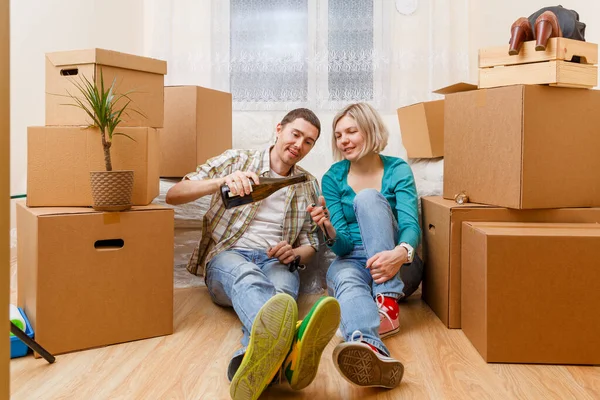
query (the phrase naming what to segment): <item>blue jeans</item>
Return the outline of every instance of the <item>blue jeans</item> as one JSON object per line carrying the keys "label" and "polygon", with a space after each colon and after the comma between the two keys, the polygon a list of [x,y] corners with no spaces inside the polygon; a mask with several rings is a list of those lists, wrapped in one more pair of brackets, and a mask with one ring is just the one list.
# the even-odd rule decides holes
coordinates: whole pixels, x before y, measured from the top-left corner
{"label": "blue jeans", "polygon": [[380,284],[374,283],[370,273],[365,264],[369,258],[382,251],[391,250],[396,246],[399,236],[399,228],[390,206],[384,196],[374,189],[365,189],[355,196],[354,203],[354,210],[361,234],[363,245],[355,247],[351,253],[335,259],[330,266],[327,273],[327,281],[329,293],[337,298],[341,307],[341,330],[346,341],[352,340],[352,333],[357,330],[363,334],[363,340],[389,355],[389,351],[382,342],[379,333],[380,320],[377,306],[374,298],[379,294],[397,299],[410,296],[418,287],[422,278],[423,264],[416,254],[412,263],[403,265],[398,273],[392,279]]}
{"label": "blue jeans", "polygon": [[277,293],[285,293],[297,299],[300,284],[298,271],[290,272],[288,266],[280,263],[277,258],[268,258],[265,250],[232,249],[220,253],[213,257],[207,265],[206,274],[206,284],[212,299],[217,305],[233,307],[241,322],[243,335],[241,342],[243,347],[234,354],[233,359],[244,353],[248,344],[253,322],[261,307],[273,296]]}

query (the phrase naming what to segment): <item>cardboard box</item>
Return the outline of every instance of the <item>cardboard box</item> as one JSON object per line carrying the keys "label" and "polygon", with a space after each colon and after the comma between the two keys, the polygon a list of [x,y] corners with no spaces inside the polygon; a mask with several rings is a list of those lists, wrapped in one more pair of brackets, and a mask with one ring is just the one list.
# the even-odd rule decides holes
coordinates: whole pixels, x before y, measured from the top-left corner
{"label": "cardboard box", "polygon": [[598,315],[600,296],[600,224],[533,224],[511,223],[465,223],[462,234],[462,330],[486,362],[568,364],[600,364],[600,319]]}
{"label": "cardboard box", "polygon": [[446,326],[450,328],[461,328],[461,233],[463,221],[512,222],[547,222],[570,223],[600,223],[600,208],[576,208],[525,210],[518,210],[495,207],[472,203],[458,205],[454,201],[446,200],[438,196],[422,197],[423,246],[425,269],[422,287],[422,298]]}
{"label": "cardboard box", "polygon": [[[407,152],[408,158],[431,158],[442,157],[444,154],[444,100],[431,101],[418,103],[397,109],[398,118],[401,130],[402,139],[402,143]],[[448,94],[477,89],[477,86],[466,83],[458,83],[435,91],[433,93],[442,94]]]}
{"label": "cardboard box", "polygon": [[173,210],[159,206],[137,207],[125,212],[96,212],[87,208],[27,208],[21,201],[17,206],[18,263],[18,305],[24,309],[34,329],[36,340],[53,354],[58,354],[146,338],[171,334],[173,329]]}
{"label": "cardboard box", "polygon": [[[93,205],[89,171],[105,170],[104,155],[99,130],[76,127],[28,127],[28,182],[27,205],[31,207],[38,206],[89,206]],[[132,137],[114,136],[111,148],[111,155],[113,170],[134,170],[134,185],[132,199],[133,205],[148,205],[159,193],[159,147],[157,130],[153,128],[118,128],[117,131]]]}
{"label": "cardboard box", "polygon": [[517,85],[508,87],[479,90],[448,95],[445,100],[445,130],[444,197],[450,200],[463,191],[473,202],[518,209],[577,207],[600,207],[600,136],[597,131],[600,124],[600,91],[592,90]]}
{"label": "cardboard box", "polygon": [[[46,125],[52,126],[61,125],[87,126],[91,124],[91,119],[79,108],[63,105],[74,102],[67,97],[63,96],[69,94],[78,95],[78,89],[74,86],[73,81],[82,83],[82,76],[93,82],[100,83],[100,72],[102,72],[106,89],[116,78],[116,93],[124,93],[133,91],[129,96],[132,102],[129,107],[142,113],[144,115],[131,111],[123,116],[122,126],[163,127],[164,89],[164,76],[167,72],[167,65],[165,61],[107,50],[99,49],[82,50],[57,52],[46,54]],[[123,103],[118,102],[117,108]]]}
{"label": "cardboard box", "polygon": [[232,94],[196,86],[170,86],[165,88],[165,114],[164,129],[159,131],[161,154],[161,177],[182,177],[188,173],[195,171],[197,166],[204,163],[210,158],[218,155],[232,148]]}

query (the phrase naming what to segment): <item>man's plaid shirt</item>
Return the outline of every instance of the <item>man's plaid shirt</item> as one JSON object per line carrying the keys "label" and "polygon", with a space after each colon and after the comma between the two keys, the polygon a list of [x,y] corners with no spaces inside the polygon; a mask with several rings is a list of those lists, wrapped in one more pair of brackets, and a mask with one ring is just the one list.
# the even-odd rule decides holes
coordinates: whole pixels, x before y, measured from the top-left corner
{"label": "man's plaid shirt", "polygon": [[[196,275],[204,275],[205,265],[218,253],[230,249],[244,233],[249,224],[255,216],[261,201],[226,210],[218,192],[212,195],[209,208],[203,218],[200,241],[198,246],[194,251],[188,263],[187,270]],[[308,184],[290,185],[287,194],[285,204],[285,213],[282,227],[283,239],[294,246],[311,245],[317,252],[318,238],[315,225],[306,210],[307,206],[314,201]],[[255,172],[259,177],[268,175],[270,168],[270,148],[263,150],[228,150],[219,156],[209,159],[205,164],[198,166],[196,171],[187,175],[182,179],[200,180],[224,177],[238,170]],[[290,175],[307,174],[310,180],[316,179],[299,166],[294,166]]]}

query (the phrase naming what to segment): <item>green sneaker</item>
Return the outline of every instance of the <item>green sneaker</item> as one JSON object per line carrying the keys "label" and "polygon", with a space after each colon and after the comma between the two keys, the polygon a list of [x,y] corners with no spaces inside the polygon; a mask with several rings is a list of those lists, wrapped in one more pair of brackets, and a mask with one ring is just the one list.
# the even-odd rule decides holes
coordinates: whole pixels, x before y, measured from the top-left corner
{"label": "green sneaker", "polygon": [[297,320],[298,313],[296,301],[290,296],[286,294],[276,294],[262,306],[253,323],[248,346],[245,355],[230,384],[230,395],[233,400],[256,400],[277,374],[289,350],[294,338],[294,325]]}
{"label": "green sneaker", "polygon": [[291,387],[296,390],[302,389],[308,386],[314,379],[316,375],[323,350],[335,334],[340,322],[341,312],[339,304],[335,298],[331,297],[321,297],[313,306],[305,318],[297,323],[296,333],[290,352],[283,365],[284,369],[284,373]]}

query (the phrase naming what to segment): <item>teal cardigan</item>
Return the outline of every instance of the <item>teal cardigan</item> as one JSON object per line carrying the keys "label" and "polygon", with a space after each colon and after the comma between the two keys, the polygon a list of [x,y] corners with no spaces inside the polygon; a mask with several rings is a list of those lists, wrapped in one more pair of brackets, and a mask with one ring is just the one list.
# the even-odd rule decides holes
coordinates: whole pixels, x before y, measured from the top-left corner
{"label": "teal cardigan", "polygon": [[[410,244],[415,250],[419,242],[421,233],[418,218],[417,192],[412,171],[409,165],[402,159],[388,156],[380,155],[383,162],[384,171],[382,180],[381,193],[388,201],[395,217],[400,231],[398,244],[404,242]],[[322,179],[322,189],[325,200],[330,213],[330,219],[336,231],[336,242],[330,247],[337,256],[343,256],[351,252],[355,246],[362,245],[362,241],[353,206],[353,202],[356,194],[348,184],[347,180],[350,164],[346,159],[332,165]]]}

